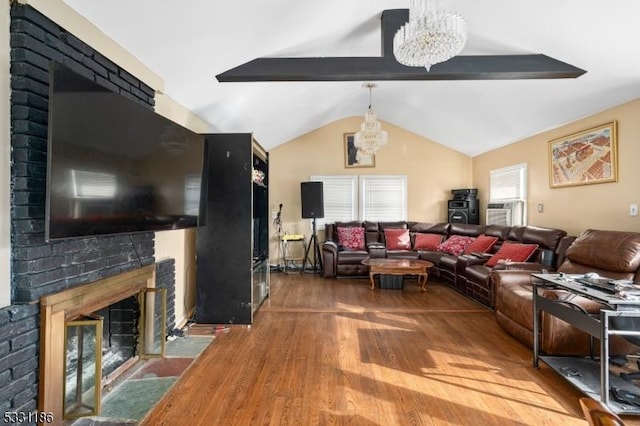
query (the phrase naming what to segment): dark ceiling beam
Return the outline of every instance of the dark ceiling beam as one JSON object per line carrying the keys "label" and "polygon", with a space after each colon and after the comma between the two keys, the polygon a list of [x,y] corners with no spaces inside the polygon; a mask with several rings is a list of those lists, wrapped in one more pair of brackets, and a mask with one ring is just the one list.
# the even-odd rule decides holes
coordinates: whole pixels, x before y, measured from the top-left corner
{"label": "dark ceiling beam", "polygon": [[584,70],[542,54],[457,56],[445,62],[433,65],[429,71],[422,67],[407,67],[397,62],[393,55],[393,37],[397,31],[408,19],[408,9],[383,10],[381,22],[382,28],[382,57],[319,57],[285,58],[258,58],[217,75],[218,82],[314,81],[417,80],[498,80],[575,78],[585,73]]}
{"label": "dark ceiling beam", "polygon": [[457,56],[443,63],[433,65],[429,72],[420,67],[407,67],[395,62],[376,57],[290,58],[259,58],[215,76],[221,82],[313,81],[418,80],[488,80],[576,78],[586,71],[538,53],[537,55],[465,56]]}

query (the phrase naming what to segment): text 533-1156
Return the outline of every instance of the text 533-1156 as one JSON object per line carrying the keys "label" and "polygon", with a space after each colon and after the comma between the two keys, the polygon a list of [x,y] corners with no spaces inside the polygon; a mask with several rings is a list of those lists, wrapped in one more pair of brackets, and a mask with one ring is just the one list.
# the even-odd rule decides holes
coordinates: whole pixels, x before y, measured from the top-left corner
{"label": "text 533-1156", "polygon": [[16,424],[28,422],[47,423],[52,423],[54,419],[53,418],[53,413],[49,412],[42,412],[34,411],[30,412],[14,411],[6,411],[2,419],[4,424]]}

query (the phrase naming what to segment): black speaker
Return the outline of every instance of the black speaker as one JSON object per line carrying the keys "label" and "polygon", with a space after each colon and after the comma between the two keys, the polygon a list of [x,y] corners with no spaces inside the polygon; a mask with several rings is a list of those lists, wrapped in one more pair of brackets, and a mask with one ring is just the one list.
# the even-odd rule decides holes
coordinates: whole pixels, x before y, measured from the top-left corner
{"label": "black speaker", "polygon": [[448,222],[453,223],[479,224],[479,202],[476,198],[472,200],[463,201],[457,200],[450,200],[448,204],[449,210],[448,208],[449,213]]}
{"label": "black speaker", "polygon": [[449,213],[448,222],[451,223],[462,223],[466,224],[469,223],[468,210],[466,209],[449,209]]}
{"label": "black speaker", "polygon": [[323,182],[301,182],[301,196],[302,218],[324,218],[323,186]]}

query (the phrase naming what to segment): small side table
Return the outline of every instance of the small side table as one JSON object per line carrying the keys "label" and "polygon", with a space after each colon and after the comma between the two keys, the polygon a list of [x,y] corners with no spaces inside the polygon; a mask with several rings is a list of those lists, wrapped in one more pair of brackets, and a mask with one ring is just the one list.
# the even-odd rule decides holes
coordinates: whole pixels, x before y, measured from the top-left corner
{"label": "small side table", "polygon": [[[283,257],[283,272],[287,273],[291,272],[290,269],[294,269],[298,270],[301,269],[296,266],[296,262],[302,262],[304,259],[304,255],[306,244],[304,235],[300,234],[288,234],[282,236],[281,241]],[[297,243],[300,247],[300,256],[292,256],[290,252],[290,247],[288,246],[292,243]]]}

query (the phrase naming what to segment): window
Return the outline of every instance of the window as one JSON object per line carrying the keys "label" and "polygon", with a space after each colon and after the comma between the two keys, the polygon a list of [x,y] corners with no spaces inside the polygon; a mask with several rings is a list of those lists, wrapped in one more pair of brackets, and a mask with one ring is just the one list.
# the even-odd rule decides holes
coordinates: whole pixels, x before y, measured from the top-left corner
{"label": "window", "polygon": [[316,220],[317,225],[322,226],[326,223],[355,220],[384,221],[406,220],[407,210],[407,176],[364,175],[360,176],[352,175],[338,175],[336,176],[311,176],[309,181],[323,181],[324,218]]}
{"label": "window", "polygon": [[504,202],[526,200],[526,181],[527,167],[526,163],[522,163],[516,165],[490,171],[490,198],[491,202]]}
{"label": "window", "polygon": [[330,223],[338,221],[349,221],[357,219],[357,211],[356,206],[357,194],[356,190],[357,186],[357,176],[353,175],[340,175],[338,176],[311,176],[309,181],[319,181],[323,182],[324,218],[316,220],[317,226],[322,229],[325,223]]}
{"label": "window", "polygon": [[514,215],[511,222],[512,225],[520,224],[525,225],[526,221],[527,177],[527,163],[521,163],[514,165],[490,171],[490,203],[502,203],[511,210]]}
{"label": "window", "polygon": [[366,175],[360,176],[359,183],[360,193],[359,204],[360,220],[379,221],[389,221],[406,220],[407,203],[406,190],[406,176],[386,176]]}

